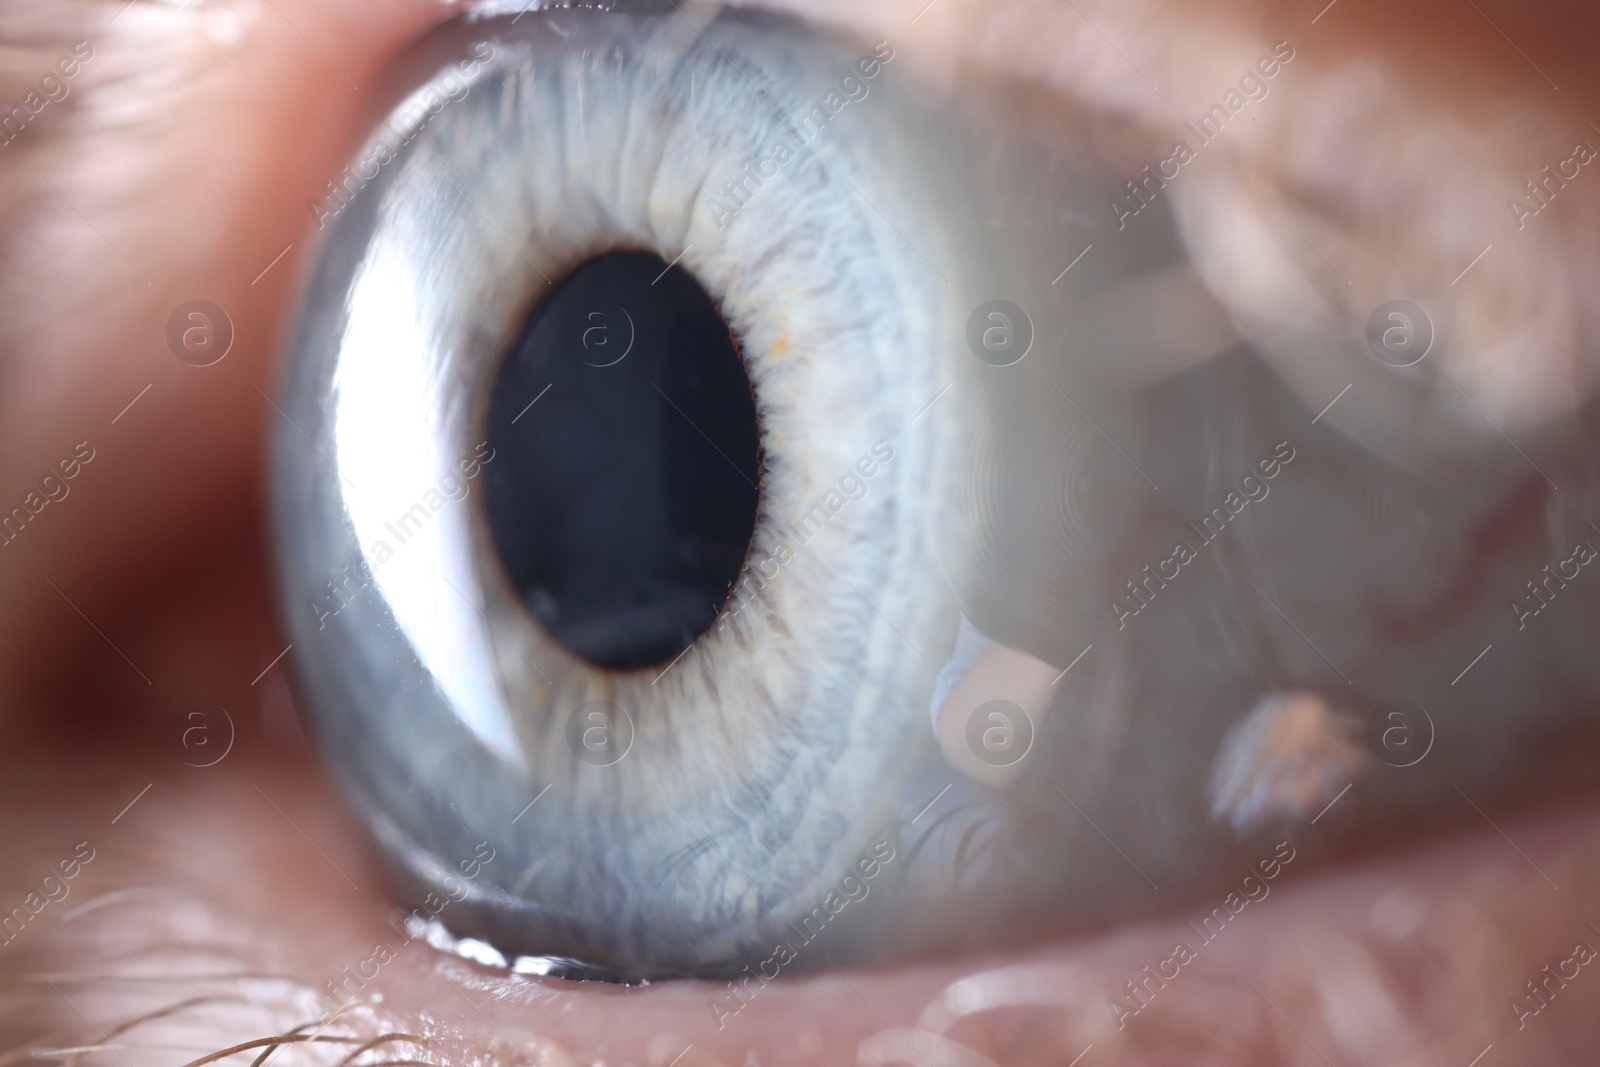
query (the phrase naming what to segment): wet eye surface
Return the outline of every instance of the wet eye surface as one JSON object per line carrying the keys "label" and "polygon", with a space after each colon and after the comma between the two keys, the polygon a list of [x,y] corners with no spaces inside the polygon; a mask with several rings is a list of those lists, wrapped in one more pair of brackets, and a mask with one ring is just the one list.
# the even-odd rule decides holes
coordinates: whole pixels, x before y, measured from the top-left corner
{"label": "wet eye surface", "polygon": [[498,857],[469,887],[449,926],[520,969],[639,978],[735,970],[787,928],[894,853],[895,786],[927,752],[927,655],[957,623],[928,511],[947,491],[950,412],[922,410],[948,384],[941,274],[875,205],[918,210],[917,151],[874,152],[874,138],[901,136],[888,44],[856,50],[763,16],[726,13],[701,29],[676,16],[578,11],[451,26],[425,46],[422,81],[397,90],[398,108],[361,151],[356,172],[372,176],[331,218],[290,355],[282,406],[294,435],[277,437],[278,520],[287,615],[319,736],[405,884],[426,893],[458,864],[465,834]]}
{"label": "wet eye surface", "polygon": [[[761,474],[754,398],[730,328],[690,274],[649,252],[615,252],[583,263],[535,308],[492,387],[487,440],[497,460],[485,475],[486,509],[498,556],[535,619],[563,646],[594,665],[621,670],[665,664],[681,653],[714,622],[743,568],[754,527]],[[529,417],[551,389],[557,399]]]}
{"label": "wet eye surface", "polygon": [[[1592,463],[1588,414],[1550,420],[1519,452],[1471,404],[1439,399],[1448,338],[1410,362],[1360,347],[1336,355],[1372,378],[1330,417],[1227,329],[1151,331],[1143,320],[1168,305],[1205,325],[1168,203],[1086,216],[1110,170],[1081,147],[1094,139],[1080,120],[995,133],[996,97],[944,108],[886,44],[843,43],[768,17],[725,11],[706,23],[634,9],[455,22],[413,55],[391,112],[356,156],[357,188],[333,206],[289,353],[275,463],[283,601],[312,723],[323,750],[406,895],[449,896],[448,918],[427,920],[434,942],[520,973],[631,980],[805,970],[991,948],[1168,908],[1240,878],[1251,900],[1299,856],[1332,855],[1462,817],[1460,797],[1504,796],[1522,767],[1544,768],[1530,796],[1589,785],[1595,732],[1562,647],[1516,641],[1491,605],[1551,545],[1587,535],[1544,471]],[[1340,827],[1305,833],[1359,782]],[[1562,596],[1562,611],[1592,601],[1584,587]],[[1428,417],[1385,424],[1398,403]]]}

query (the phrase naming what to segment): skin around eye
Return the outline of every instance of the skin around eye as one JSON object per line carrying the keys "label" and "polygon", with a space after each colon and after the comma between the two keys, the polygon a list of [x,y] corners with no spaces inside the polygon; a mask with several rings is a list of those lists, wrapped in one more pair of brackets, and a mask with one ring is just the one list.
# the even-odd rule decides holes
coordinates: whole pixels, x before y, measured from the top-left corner
{"label": "skin around eye", "polygon": [[[18,501],[82,439],[98,450],[65,498],[43,509],[5,559],[8,737],[52,773],[12,773],[6,812],[28,831],[6,842],[20,854],[6,907],[29,912],[25,935],[2,948],[9,977],[53,971],[63,960],[103,976],[110,942],[71,947],[55,936],[102,911],[53,929],[55,901],[32,913],[28,901],[50,869],[93,832],[141,832],[87,864],[74,894],[174,884],[228,901],[247,917],[233,950],[258,962],[280,941],[291,973],[308,989],[369,964],[387,902],[358,894],[316,854],[321,848],[366,892],[375,881],[355,863],[332,797],[266,755],[257,786],[165,782],[119,818],[157,769],[201,773],[149,739],[179,699],[210,691],[226,705],[268,703],[272,674],[248,685],[280,650],[266,616],[255,486],[249,480],[271,412],[251,386],[269,387],[264,363],[288,281],[264,267],[300,233],[352,120],[332,104],[437,14],[431,7],[371,18],[282,4],[284,20],[262,7],[232,97],[213,124],[214,138],[136,137],[112,114],[99,118],[101,145],[144,148],[146,187],[169,188],[160,217],[143,208],[124,219],[104,200],[95,212],[64,173],[49,229],[33,230],[13,291],[71,313],[21,310],[9,329],[40,357],[13,357],[7,394],[6,483]],[[534,1054],[554,1042],[578,1057],[599,1031],[614,1031],[612,1059],[678,1062],[920,1062],[943,1047],[923,1033],[941,1033],[1000,1062],[1066,1062],[1092,1044],[1082,1063],[1151,1061],[1210,1048],[1236,1062],[1380,1061],[1393,1048],[1426,1062],[1468,1062],[1486,1048],[1507,1062],[1563,1062],[1592,1042],[1575,946],[1589,920],[1559,894],[1594,881],[1582,824],[1526,824],[1489,814],[1531,859],[1527,864],[1490,828],[1396,870],[1363,870],[1321,887],[1286,888],[1238,913],[1237,940],[1199,946],[1194,962],[1172,963],[1174,930],[1143,930],[1080,946],[1076,955],[929,967],[913,973],[767,989],[740,1005],[732,1037],[721,1031],[699,993],[653,990],[638,1033],[622,1034],[617,1013],[572,1008],[578,993],[532,983],[508,991],[461,962],[440,963],[413,945],[380,979],[401,1028],[431,1009],[440,1060]],[[160,337],[171,309],[198,295],[228,307],[238,346],[206,376],[171,356]],[[68,1007],[77,1003],[104,1029],[179,998],[82,1000],[64,984],[65,999],[26,1002],[50,1022],[45,1035],[13,1020],[7,1033],[42,1048],[97,1039]],[[214,1015],[181,1043],[219,1048],[320,1017],[317,1008],[292,1002],[280,1019]],[[933,8],[916,23],[950,39],[980,24]],[[141,283],[94,231],[95,223],[152,279],[149,297],[120,296]],[[1074,1022],[1058,1005],[1081,986],[1105,1023]],[[1267,964],[1248,974],[1264,995],[1219,974],[1224,963]],[[1107,10],[1082,5],[1096,28],[1130,51]],[[283,719],[241,722],[265,751]],[[1112,995],[1137,1015],[1109,1036]],[[158,113],[144,129],[182,128],[182,108]],[[454,1015],[436,1007],[451,991],[445,978],[469,995]],[[240,814],[264,792],[285,811]],[[197,174],[219,193],[196,197],[180,179]],[[216,291],[200,285],[219,263],[234,267]],[[1008,1009],[1039,1014],[1010,1029],[996,1019]],[[839,1019],[838,1034],[817,1033],[816,1018]],[[126,433],[126,443],[103,447],[96,435]],[[684,1022],[703,1010],[706,1037]],[[1011,963],[1056,967],[1001,974]],[[1077,25],[1085,49],[1102,38]],[[149,339],[130,356],[127,336]],[[1294,905],[1266,924],[1273,904]],[[993,55],[1009,51],[997,30]]]}

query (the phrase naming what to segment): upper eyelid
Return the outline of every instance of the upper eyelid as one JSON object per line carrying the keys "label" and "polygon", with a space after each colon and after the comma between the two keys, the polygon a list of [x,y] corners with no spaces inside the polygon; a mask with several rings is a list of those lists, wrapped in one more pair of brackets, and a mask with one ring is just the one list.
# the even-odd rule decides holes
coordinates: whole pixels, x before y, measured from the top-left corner
{"label": "upper eyelid", "polygon": [[[110,140],[123,171],[149,175],[152,191],[192,176],[174,158],[188,152],[204,158],[204,148],[182,144],[185,127],[216,119],[196,97],[223,84],[236,46],[226,38],[243,32],[246,48],[266,19],[290,19],[275,8],[257,7],[251,16],[240,2],[203,3],[179,10],[138,0],[110,15],[98,4],[72,4],[50,9],[48,18],[32,13],[0,19],[0,41],[27,43],[0,74],[0,103],[24,93],[75,40],[94,41],[101,59],[83,72],[73,93],[46,118],[61,125],[63,136],[50,139],[31,129],[0,151],[0,207],[32,197],[60,198],[40,177],[78,170],[82,188],[75,192],[57,176],[53,184],[73,193],[70,201],[46,204],[66,220],[80,214],[101,227],[124,258],[146,269],[159,265],[117,232],[143,229],[146,219],[130,219],[128,214],[161,212],[163,205],[130,203],[126,187],[110,190],[84,163],[85,154],[107,152]],[[407,21],[406,37],[415,38],[450,18],[504,8],[512,0],[486,0],[477,4],[448,3]],[[294,60],[326,63],[332,70],[350,67],[346,55],[315,43],[315,29],[296,17],[294,46],[305,51]],[[128,281],[121,264],[106,264],[96,287],[110,290]],[[357,0],[337,8],[345,19],[366,18],[367,0]],[[206,20],[225,17],[241,20],[224,31]],[[356,91],[350,97],[353,106],[372,94]],[[770,5],[805,14],[805,5]],[[337,170],[337,160],[329,160],[329,173]],[[153,136],[129,138],[142,130]]]}
{"label": "upper eyelid", "polygon": [[[0,71],[0,104],[22,97],[63,51],[79,40],[95,41],[106,58],[94,70],[86,70],[78,88],[49,120],[66,124],[68,136],[61,144],[36,136],[20,137],[0,154],[0,206],[39,188],[33,177],[38,158],[52,149],[69,157],[78,141],[98,133],[113,133],[98,115],[68,118],[72,111],[98,111],[100,102],[115,103],[116,124],[145,123],[157,127],[170,124],[186,90],[232,51],[231,37],[256,33],[263,18],[288,18],[281,11],[228,2],[201,3],[178,11],[144,0],[133,0],[109,17],[102,5],[77,3],[33,9],[0,18],[0,40],[8,44],[8,61]],[[433,26],[454,17],[485,15],[531,7],[521,0],[452,0],[418,18],[406,19],[407,33],[418,37]],[[866,21],[850,13],[843,21],[823,4],[777,2],[755,5],[864,30]],[[361,0],[338,7],[344,18],[366,18],[367,2]],[[958,63],[965,57],[936,46],[931,52],[942,62]],[[1065,94],[1027,78],[1048,100]],[[296,29],[307,45],[326,55],[307,32]],[[915,40],[908,20],[907,27],[893,27],[903,38]],[[615,0],[588,0],[579,6],[608,6]],[[878,25],[888,28],[891,20],[881,18]],[[959,0],[942,0],[949,6],[959,6]],[[124,141],[123,151],[139,150]]]}

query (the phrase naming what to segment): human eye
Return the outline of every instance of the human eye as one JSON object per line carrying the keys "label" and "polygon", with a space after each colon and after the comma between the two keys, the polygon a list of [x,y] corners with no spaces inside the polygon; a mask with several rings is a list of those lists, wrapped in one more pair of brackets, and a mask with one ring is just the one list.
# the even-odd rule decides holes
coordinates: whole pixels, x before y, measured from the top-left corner
{"label": "human eye", "polygon": [[[1320,14],[915,5],[881,12],[328,6],[276,4],[96,11],[105,41],[27,89],[13,135],[51,200],[15,222],[42,268],[12,282],[19,343],[16,373],[9,629],[11,728],[4,956],[8,1044],[28,1058],[208,1061],[788,1063],[1265,1062],[1549,1062],[1588,1031],[1576,1006],[1593,948],[1581,901],[1594,866],[1581,830],[1593,743],[1586,673],[1591,334],[1576,291],[1592,266],[1584,133],[1479,213],[1458,198],[1489,179],[1442,182],[1439,201],[1410,201],[1427,168],[1372,148],[1434,138],[1504,176],[1559,141],[1569,115],[1536,85],[1562,52],[1537,25],[1501,58],[1502,24],[1401,64],[1370,22]],[[117,65],[72,127],[51,112],[97,60]],[[171,46],[178,94],[130,58],[142,33]],[[113,146],[127,162],[125,212],[84,160]],[[1486,54],[1480,114],[1435,98]],[[127,358],[116,337],[158,338]]]}

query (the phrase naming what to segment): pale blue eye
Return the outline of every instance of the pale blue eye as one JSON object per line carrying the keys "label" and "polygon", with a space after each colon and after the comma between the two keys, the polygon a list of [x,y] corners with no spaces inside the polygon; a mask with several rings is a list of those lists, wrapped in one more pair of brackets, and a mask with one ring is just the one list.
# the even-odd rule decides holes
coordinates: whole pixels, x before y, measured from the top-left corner
{"label": "pale blue eye", "polygon": [[452,930],[480,935],[505,953],[575,958],[599,972],[638,977],[728,968],[801,916],[892,833],[898,812],[892,787],[924,752],[933,673],[924,657],[956,623],[928,515],[951,471],[948,408],[917,414],[953,377],[943,327],[947,283],[873,204],[918,218],[912,156],[875,141],[896,117],[890,46],[848,52],[805,34],[774,34],[767,19],[722,17],[702,31],[680,18],[573,12],[458,26],[432,42],[430,79],[409,92],[357,157],[355,190],[323,210],[329,233],[297,336],[284,407],[297,432],[279,443],[280,520],[290,621],[323,744],[405,880],[431,889],[482,841],[496,857],[449,916]]}
{"label": "pale blue eye", "polygon": [[1585,418],[1544,426],[1523,454],[1471,407],[1439,408],[1442,334],[1416,359],[1396,359],[1426,312],[1371,353],[1360,337],[1307,335],[1304,362],[1264,359],[1238,338],[1188,262],[1219,290],[1216,215],[1193,209],[1209,159],[1132,184],[1089,120],[1036,114],[1004,86],[943,97],[887,42],[838,42],[783,20],[731,10],[699,23],[670,5],[617,11],[561,10],[456,21],[403,63],[388,113],[312,213],[325,233],[288,357],[274,474],[283,599],[309,715],[334,770],[435,942],[527,972],[624,979],[782,972],[1011,944],[1219,893],[1255,902],[1300,853],[1338,852],[1375,824],[1409,832],[1544,765],[1549,790],[1593,777],[1570,740],[1592,741],[1581,615],[1600,598],[1583,499],[1545,494],[1545,463],[1593,469]]}

